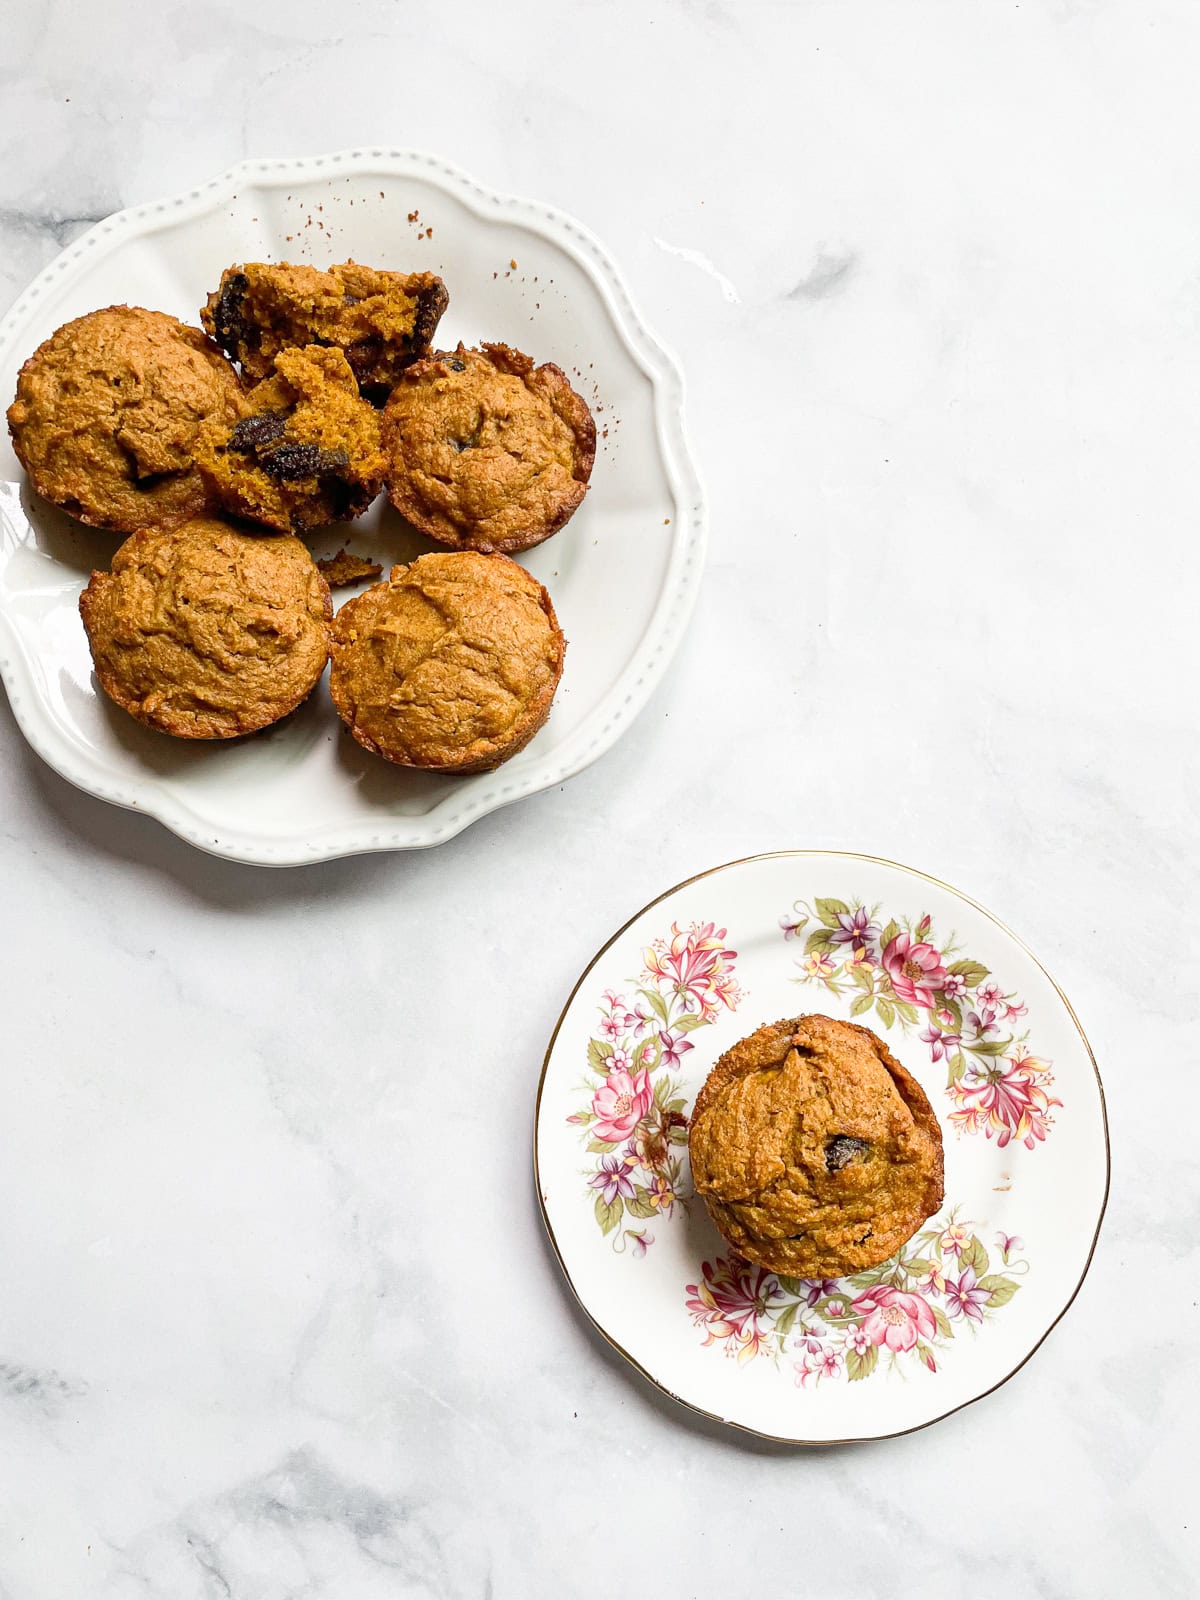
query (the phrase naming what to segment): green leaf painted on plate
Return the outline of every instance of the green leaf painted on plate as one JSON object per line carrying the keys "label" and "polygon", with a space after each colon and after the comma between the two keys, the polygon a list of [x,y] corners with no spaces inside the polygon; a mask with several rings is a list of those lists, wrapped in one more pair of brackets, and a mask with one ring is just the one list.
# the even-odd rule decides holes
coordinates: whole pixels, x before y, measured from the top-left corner
{"label": "green leaf painted on plate", "polygon": [[613,1053],[613,1045],[609,1042],[594,1038],[589,1041],[587,1056],[589,1067],[605,1076],[608,1069],[603,1065]]}
{"label": "green leaf painted on plate", "polygon": [[894,1024],[896,1015],[893,1004],[883,996],[879,996],[876,1001],[876,1010],[884,1027],[890,1029]]}
{"label": "green leaf painted on plate", "polygon": [[850,1008],[851,1016],[857,1016],[871,1009],[873,1003],[873,997],[869,994],[859,994],[853,1001]]}
{"label": "green leaf painted on plate", "polygon": [[968,1246],[962,1253],[960,1257],[960,1264],[962,1268],[969,1266],[974,1270],[977,1279],[982,1279],[988,1272],[990,1263],[988,1253],[986,1249],[977,1235],[972,1235]]}
{"label": "green leaf painted on plate", "polygon": [[620,1196],[615,1197],[611,1204],[606,1202],[603,1195],[599,1193],[595,1197],[594,1208],[596,1219],[601,1228],[603,1234],[607,1235],[617,1227],[622,1217],[623,1211],[623,1202]]}
{"label": "green leaf painted on plate", "polygon": [[846,903],[838,899],[817,897],[814,903],[818,916],[825,927],[831,929],[839,927],[838,915],[849,915],[849,908]]}
{"label": "green leaf painted on plate", "polygon": [[874,1372],[878,1362],[878,1348],[872,1344],[864,1353],[849,1349],[846,1353],[846,1364],[847,1376],[850,1381],[859,1381],[868,1377]]}
{"label": "green leaf painted on plate", "polygon": [[989,968],[976,961],[963,959],[952,963],[948,968],[948,972],[954,975],[963,977],[970,988],[975,988],[990,975]]}
{"label": "green leaf painted on plate", "polygon": [[1002,1274],[982,1276],[979,1281],[979,1287],[989,1292],[988,1307],[1003,1306],[1009,1302],[1021,1286],[1015,1279]]}

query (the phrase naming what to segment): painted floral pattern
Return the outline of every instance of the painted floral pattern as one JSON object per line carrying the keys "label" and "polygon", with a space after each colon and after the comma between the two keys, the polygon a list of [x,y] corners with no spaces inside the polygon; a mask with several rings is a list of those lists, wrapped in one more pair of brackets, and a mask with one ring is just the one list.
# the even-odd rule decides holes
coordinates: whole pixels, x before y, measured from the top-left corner
{"label": "painted floral pattern", "polygon": [[946,1063],[948,1095],[954,1107],[947,1120],[960,1133],[982,1133],[1002,1148],[1015,1141],[1033,1150],[1053,1126],[1053,1109],[1063,1103],[1050,1093],[1054,1080],[1051,1061],[1032,1052],[1020,1023],[1028,1011],[1015,992],[1006,991],[983,964],[960,954],[952,938],[935,935],[930,916],[883,922],[879,908],[827,897],[798,902],[779,922],[785,939],[802,941],[798,982],[817,985],[838,996],[854,995],[849,1009],[853,1017],[871,1015],[886,1029],[917,1030],[934,1063]]}
{"label": "painted floral pattern", "polygon": [[703,1263],[698,1281],[686,1285],[686,1309],[707,1346],[715,1346],[742,1366],[764,1357],[779,1366],[790,1362],[796,1385],[812,1389],[825,1382],[864,1380],[881,1371],[895,1371],[920,1365],[936,1373],[939,1355],[967,1333],[973,1334],[1013,1299],[1028,1268],[1020,1237],[997,1232],[989,1250],[978,1231],[953,1208],[934,1219],[885,1264],[841,1280],[804,1280],[778,1275],[731,1254]]}
{"label": "painted floral pattern", "polygon": [[676,1073],[693,1044],[689,1035],[735,1009],[743,996],[734,974],[737,952],[726,946],[726,929],[696,922],[685,928],[673,923],[668,936],[654,941],[642,951],[643,971],[630,983],[630,994],[607,990],[599,1007],[600,1018],[587,1047],[586,1106],[566,1119],[579,1130],[593,1164],[584,1171],[598,1225],[617,1250],[643,1256],[655,1237],[647,1224],[673,1216],[676,1206],[687,1204],[681,1191],[687,1132],[686,1098]]}

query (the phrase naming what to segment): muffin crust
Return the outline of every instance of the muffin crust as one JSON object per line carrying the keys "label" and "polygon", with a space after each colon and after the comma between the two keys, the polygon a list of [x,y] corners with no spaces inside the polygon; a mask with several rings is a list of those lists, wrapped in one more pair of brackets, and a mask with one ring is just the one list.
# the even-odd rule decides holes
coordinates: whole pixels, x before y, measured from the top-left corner
{"label": "muffin crust", "polygon": [[403,373],[384,412],[383,442],[388,461],[388,490],[396,509],[430,537],[455,548],[517,552],[536,545],[562,527],[583,500],[594,461],[596,436],[591,412],[557,365],[536,366],[531,358],[502,344],[485,344],[477,351],[460,345],[454,353],[431,356]]}
{"label": "muffin crust", "polygon": [[565,643],[547,591],[519,565],[503,556],[461,552],[430,554],[392,570],[388,578],[345,604],[335,619],[330,689],[336,708],[359,744],[398,765],[465,774],[494,768],[524,747],[546,720],[561,675]]}
{"label": "muffin crust", "polygon": [[799,1278],[834,1278],[880,1264],[894,1254],[943,1203],[943,1154],[940,1128],[925,1093],[870,1029],[813,1014],[766,1025],[732,1047],[715,1064],[696,1101],[688,1137],[694,1181],[718,1230],[743,1257],[777,1272]]}
{"label": "muffin crust", "polygon": [[206,490],[194,462],[201,430],[209,423],[232,424],[238,416],[241,389],[236,373],[221,352],[202,332],[160,312],[120,305],[92,312],[62,326],[24,362],[7,416],[14,449],[36,492],[82,522],[123,533],[176,526],[206,509]]}
{"label": "muffin crust", "polygon": [[354,517],[366,510],[381,488],[384,465],[377,413],[360,395],[348,363],[340,350],[314,346],[279,352],[274,373],[251,389],[241,403],[241,414],[234,425],[210,424],[204,431],[196,457],[212,501],[226,511],[281,531],[297,532]]}
{"label": "muffin crust", "polygon": [[434,274],[382,271],[349,261],[323,270],[307,265],[252,263],[227,268],[200,315],[206,331],[240,364],[246,377],[254,382],[268,376],[282,350],[316,343],[342,349],[365,397],[381,405],[404,368],[427,352],[449,298],[443,281]]}
{"label": "muffin crust", "polygon": [[249,534],[206,517],[172,530],[144,530],[130,537],[115,553],[111,572],[94,572],[80,599],[80,612],[88,636],[98,682],[111,699],[136,719],[164,733],[186,739],[223,739],[257,731],[286,715],[309,696],[328,660],[332,606],[330,591],[305,546],[293,536]]}

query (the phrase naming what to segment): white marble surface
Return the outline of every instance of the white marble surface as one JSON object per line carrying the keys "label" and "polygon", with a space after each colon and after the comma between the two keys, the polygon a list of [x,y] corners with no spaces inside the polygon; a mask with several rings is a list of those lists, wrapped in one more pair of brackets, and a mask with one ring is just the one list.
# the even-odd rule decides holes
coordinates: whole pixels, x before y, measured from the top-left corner
{"label": "white marble surface", "polygon": [[[261,1],[251,5],[29,2],[5,8],[0,294],[6,299],[93,218],[195,184],[242,156],[298,154],[374,142],[436,150],[498,187],[545,198],[579,215],[616,253],[647,316],[687,369],[691,433],[712,499],[712,566],[690,637],[664,688],[615,752],[566,787],[489,818],[437,852],[270,873],[202,857],[152,823],[76,793],[38,764],[0,703],[0,885],[4,1028],[0,1062],[0,1589],[3,1600],[592,1596],[859,1593],[1181,1596],[1195,1591],[1198,1203],[1194,1145],[1198,760],[1194,668],[1200,367],[1199,11],[1182,0],[614,5]],[[1114,1147],[1113,1200],[1092,1272],[1068,1318],[1007,1388],[931,1430],[876,1446],[806,1453],[757,1445],[688,1420],[610,1356],[571,1308],[543,1240],[529,1172],[532,1102],[546,1036],[579,967],[630,911],[679,878],[734,855],[796,844],[877,851],[948,879],[993,908],[1028,940],[1075,1000],[1106,1077]]]}

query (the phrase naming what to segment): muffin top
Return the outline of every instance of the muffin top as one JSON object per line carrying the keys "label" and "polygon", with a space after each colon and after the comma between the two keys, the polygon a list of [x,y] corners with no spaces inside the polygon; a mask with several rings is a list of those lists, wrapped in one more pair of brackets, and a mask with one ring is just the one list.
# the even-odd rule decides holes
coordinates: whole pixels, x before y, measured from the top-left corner
{"label": "muffin top", "polygon": [[693,1178],[718,1229],[745,1259],[797,1278],[836,1278],[886,1261],[942,1203],[943,1160],[940,1128],[924,1091],[869,1029],[814,1014],[765,1025],[727,1051],[714,1066],[695,1103],[689,1137]]}
{"label": "muffin top", "polygon": [[335,621],[330,689],[337,709],[361,745],[400,765],[455,772],[486,771],[520,750],[546,720],[562,669],[564,642],[547,591],[518,564],[502,556],[463,552],[430,554],[392,570],[388,578],[342,606]]}
{"label": "muffin top", "polygon": [[269,375],[281,350],[315,343],[342,349],[366,397],[381,405],[403,369],[426,352],[449,299],[443,280],[431,273],[404,273],[374,269],[351,261],[322,270],[306,265],[251,263],[228,268],[200,314],[205,328],[241,366],[246,377],[254,381]]}
{"label": "muffin top", "polygon": [[204,510],[207,496],[193,459],[201,428],[211,420],[232,423],[238,415],[240,387],[235,370],[205,334],[163,313],[126,306],[115,306],[87,314],[60,327],[24,364],[7,418],[16,453],[37,493],[84,522],[125,533],[177,525]]}
{"label": "muffin top", "polygon": [[330,592],[304,544],[290,535],[250,535],[217,520],[203,517],[174,530],[145,530],[132,536],[116,551],[110,572],[94,572],[79,601],[99,683],[111,699],[137,719],[165,733],[192,739],[229,738],[265,727],[293,710],[312,690],[327,663],[332,606]]}
{"label": "muffin top", "polygon": [[207,424],[197,450],[197,463],[213,501],[226,511],[279,530],[297,532],[355,516],[366,510],[380,489],[385,462],[381,451],[378,414],[361,396],[344,354],[339,349],[312,346],[279,352],[273,374],[253,387],[241,402],[240,415],[231,428],[227,420]]}
{"label": "muffin top", "polygon": [[535,366],[530,357],[501,344],[484,344],[480,350],[466,350],[461,344],[453,354],[434,355],[410,367],[401,376],[384,412],[384,448],[388,458],[388,488],[393,504],[409,521],[438,541],[451,546],[513,553],[540,543],[568,520],[584,497],[595,456],[595,426],[588,407],[556,365]]}

